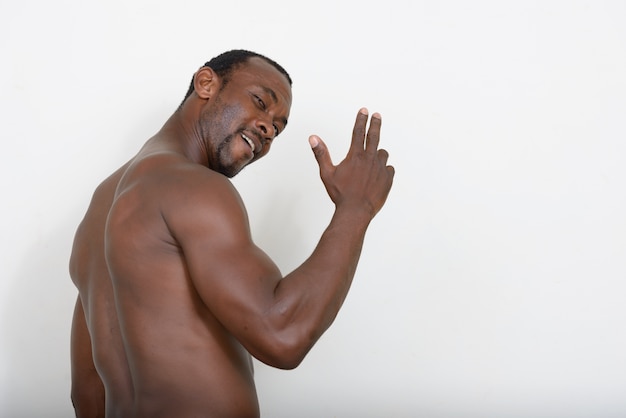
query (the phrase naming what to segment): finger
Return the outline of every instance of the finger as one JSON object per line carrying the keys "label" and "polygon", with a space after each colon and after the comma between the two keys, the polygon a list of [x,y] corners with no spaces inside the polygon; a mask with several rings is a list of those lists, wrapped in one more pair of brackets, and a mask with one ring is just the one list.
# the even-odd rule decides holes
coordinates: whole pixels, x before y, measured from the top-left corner
{"label": "finger", "polygon": [[317,161],[320,168],[320,172],[324,173],[333,168],[332,161],[326,145],[317,135],[311,135],[309,138],[309,142],[313,151],[315,157]]}
{"label": "finger", "polygon": [[381,150],[378,150],[377,154],[380,161],[383,165],[386,165],[389,157],[389,155],[387,151],[383,149],[379,149]]}
{"label": "finger", "polygon": [[366,143],[365,150],[373,153],[377,150],[379,143],[380,133],[382,121],[380,113],[374,113],[371,118],[369,128],[367,132]]}
{"label": "finger", "polygon": [[365,137],[366,127],[368,116],[368,110],[365,108],[361,108],[358,112],[353,130],[351,146],[350,145],[349,153],[362,152],[364,148],[364,143]]}

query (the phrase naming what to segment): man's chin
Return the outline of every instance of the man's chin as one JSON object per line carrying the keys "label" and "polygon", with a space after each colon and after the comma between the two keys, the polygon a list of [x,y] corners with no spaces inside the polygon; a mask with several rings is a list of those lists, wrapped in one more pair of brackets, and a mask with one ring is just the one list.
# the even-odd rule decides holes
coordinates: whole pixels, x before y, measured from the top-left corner
{"label": "man's chin", "polygon": [[249,164],[244,164],[244,165],[237,167],[233,166],[221,167],[217,171],[225,176],[229,178],[233,178],[234,177],[242,171]]}

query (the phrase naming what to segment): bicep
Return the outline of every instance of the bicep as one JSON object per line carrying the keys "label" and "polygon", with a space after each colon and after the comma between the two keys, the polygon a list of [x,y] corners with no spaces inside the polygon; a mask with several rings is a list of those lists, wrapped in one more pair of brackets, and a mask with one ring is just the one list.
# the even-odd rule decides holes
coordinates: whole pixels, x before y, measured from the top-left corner
{"label": "bicep", "polygon": [[260,334],[267,316],[275,305],[275,289],[282,277],[278,268],[266,254],[253,243],[245,209],[236,193],[222,190],[221,193],[216,192],[213,199],[195,201],[193,206],[175,212],[176,220],[168,222],[177,241],[181,247],[184,260],[192,282],[197,292],[208,309],[228,330],[246,345],[248,337],[253,341],[256,335],[249,335],[250,330],[258,330]]}
{"label": "bicep", "polygon": [[267,255],[253,243],[247,240],[241,240],[240,242],[220,243],[203,252],[205,257],[191,257],[188,261],[192,266],[190,270],[195,287],[209,309],[230,331],[236,335],[249,328],[258,328],[271,312],[276,305],[275,290],[281,278],[280,271]]}

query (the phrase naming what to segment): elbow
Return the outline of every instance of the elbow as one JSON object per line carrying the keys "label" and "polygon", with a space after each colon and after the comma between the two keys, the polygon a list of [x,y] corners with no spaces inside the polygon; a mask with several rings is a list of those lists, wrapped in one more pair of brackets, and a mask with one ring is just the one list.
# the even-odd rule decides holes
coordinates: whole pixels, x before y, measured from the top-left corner
{"label": "elbow", "polygon": [[[254,336],[248,335],[253,338],[248,340],[253,347],[247,347],[252,355],[260,361],[272,367],[290,371],[298,367],[327,327],[323,325],[323,321],[303,308],[301,304],[292,304],[287,307],[283,304],[279,304],[269,315],[265,315],[263,320],[258,323],[256,327],[252,327],[248,329],[255,329]],[[309,312],[305,315],[301,314],[305,311]]]}
{"label": "elbow", "polygon": [[292,355],[288,353],[282,352],[275,355],[268,356],[258,359],[266,364],[272,367],[284,370],[292,370],[296,368],[301,364],[305,357],[305,354],[301,355],[300,354]]}
{"label": "elbow", "polygon": [[303,338],[302,336],[288,335],[276,335],[265,343],[265,348],[252,353],[258,360],[272,367],[285,370],[292,370],[298,367],[302,362],[315,342],[312,338]]}
{"label": "elbow", "polygon": [[309,351],[285,350],[280,353],[272,358],[272,364],[269,364],[276,368],[284,370],[292,370],[298,367],[302,362],[306,356]]}

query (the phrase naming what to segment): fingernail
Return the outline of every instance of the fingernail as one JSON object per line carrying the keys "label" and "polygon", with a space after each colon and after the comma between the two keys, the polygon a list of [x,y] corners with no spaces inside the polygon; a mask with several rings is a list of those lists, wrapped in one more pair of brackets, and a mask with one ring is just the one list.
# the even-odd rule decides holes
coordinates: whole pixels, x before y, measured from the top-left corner
{"label": "fingernail", "polygon": [[309,137],[309,142],[311,147],[314,148],[318,145],[319,141],[317,137],[313,135]]}
{"label": "fingernail", "polygon": [[368,112],[367,108],[363,107],[364,108],[361,108],[359,112],[362,114],[367,115],[368,113]]}

